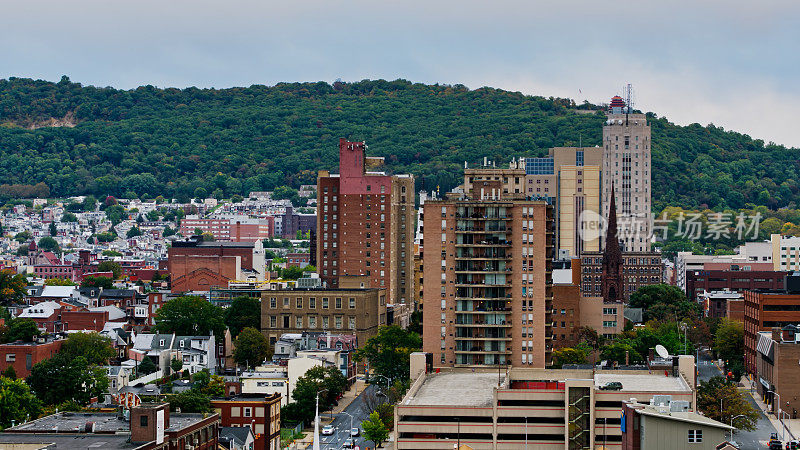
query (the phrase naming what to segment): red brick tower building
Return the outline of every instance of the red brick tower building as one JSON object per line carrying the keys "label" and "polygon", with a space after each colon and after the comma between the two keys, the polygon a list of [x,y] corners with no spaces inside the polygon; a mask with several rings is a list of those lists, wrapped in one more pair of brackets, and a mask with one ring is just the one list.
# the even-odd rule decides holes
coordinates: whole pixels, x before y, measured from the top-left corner
{"label": "red brick tower building", "polygon": [[316,238],[316,256],[318,272],[329,288],[352,287],[387,288],[387,303],[411,302],[413,291],[414,178],[410,175],[388,175],[384,172],[372,171],[383,163],[383,158],[365,156],[366,145],[362,142],[351,142],[340,138],[339,149],[339,174],[330,174],[326,171],[320,171],[318,178],[318,222]]}

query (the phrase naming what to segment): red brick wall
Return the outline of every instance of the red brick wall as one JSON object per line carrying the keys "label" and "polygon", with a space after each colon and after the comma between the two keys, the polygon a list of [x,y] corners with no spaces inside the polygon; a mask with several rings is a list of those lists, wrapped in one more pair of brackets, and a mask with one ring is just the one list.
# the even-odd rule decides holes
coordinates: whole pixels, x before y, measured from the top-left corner
{"label": "red brick wall", "polygon": [[103,328],[105,323],[109,321],[109,315],[108,311],[63,311],[61,314],[61,318],[63,330],[86,330],[101,331]]}
{"label": "red brick wall", "polygon": [[[43,344],[29,345],[20,345],[8,344],[0,345],[0,371],[6,370],[9,366],[13,366],[18,378],[24,378],[30,375],[30,370],[27,366],[27,355],[31,355],[31,367],[35,364],[51,357],[60,351],[63,340],[57,340]],[[15,361],[11,362],[7,361],[7,355],[15,354]]]}

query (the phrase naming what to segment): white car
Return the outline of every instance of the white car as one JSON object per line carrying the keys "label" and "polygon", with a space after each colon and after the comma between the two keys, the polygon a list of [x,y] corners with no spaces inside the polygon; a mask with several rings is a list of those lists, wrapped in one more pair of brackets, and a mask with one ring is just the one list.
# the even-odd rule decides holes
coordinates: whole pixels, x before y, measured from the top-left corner
{"label": "white car", "polygon": [[360,429],[357,427],[355,427],[350,429],[350,435],[351,437],[355,437],[359,436],[360,432]]}
{"label": "white car", "polygon": [[322,435],[333,435],[335,431],[335,428],[331,425],[325,425],[322,429]]}

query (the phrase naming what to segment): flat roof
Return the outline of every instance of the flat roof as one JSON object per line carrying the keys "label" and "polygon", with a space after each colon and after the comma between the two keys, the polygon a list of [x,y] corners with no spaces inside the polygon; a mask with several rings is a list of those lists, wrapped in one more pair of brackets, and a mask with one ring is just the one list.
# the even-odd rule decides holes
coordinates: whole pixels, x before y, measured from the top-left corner
{"label": "flat roof", "polygon": [[691,389],[681,377],[665,376],[662,374],[630,374],[615,372],[617,373],[597,373],[594,377],[595,387],[598,388],[610,382],[618,382],[622,383],[622,391],[649,392],[659,393],[660,392],[673,392],[678,391],[691,392]]}
{"label": "flat roof", "polygon": [[143,443],[132,444],[128,442],[129,434],[122,434],[118,435],[112,434],[58,434],[38,433],[34,434],[24,433],[14,433],[4,432],[0,434],[0,447],[4,443],[41,445],[41,448],[45,448],[66,449],[70,450],[78,448],[101,449],[107,449],[111,448],[120,449],[133,449],[141,447]]}
{"label": "flat roof", "polygon": [[71,412],[60,412],[23,424],[8,429],[7,431],[19,431],[28,433],[35,432],[66,432],[70,431],[75,433],[82,432],[81,428],[85,427],[87,422],[95,422],[95,432],[105,433],[130,432],[130,425],[128,420],[118,418],[117,413]]}
{"label": "flat roof", "polygon": [[[467,372],[465,373],[449,373],[429,374],[414,396],[408,399],[403,405],[431,405],[487,407],[492,406],[493,389],[498,386],[498,373],[477,373]],[[500,377],[502,383],[506,380],[503,373]]]}

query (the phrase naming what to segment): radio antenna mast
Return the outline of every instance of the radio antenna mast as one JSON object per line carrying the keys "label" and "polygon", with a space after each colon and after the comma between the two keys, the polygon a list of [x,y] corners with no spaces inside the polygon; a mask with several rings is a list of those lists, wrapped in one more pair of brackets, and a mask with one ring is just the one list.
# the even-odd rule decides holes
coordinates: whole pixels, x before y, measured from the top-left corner
{"label": "radio antenna mast", "polygon": [[634,97],[632,85],[633,84],[627,83],[623,90],[623,94],[625,97],[626,107],[625,111],[626,117],[626,127],[628,124],[628,115],[632,112],[634,101]]}

